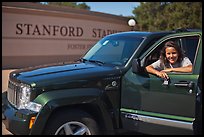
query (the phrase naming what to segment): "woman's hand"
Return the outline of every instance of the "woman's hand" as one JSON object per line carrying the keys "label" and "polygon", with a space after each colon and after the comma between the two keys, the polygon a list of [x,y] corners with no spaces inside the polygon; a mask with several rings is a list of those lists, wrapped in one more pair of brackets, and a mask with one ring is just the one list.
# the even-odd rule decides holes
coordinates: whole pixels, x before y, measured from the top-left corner
{"label": "woman's hand", "polygon": [[160,71],[156,72],[156,75],[160,77],[165,79],[169,79],[168,74],[167,76],[166,72],[162,71],[158,72]]}
{"label": "woman's hand", "polygon": [[154,74],[161,78],[168,79],[169,79],[168,75],[166,74],[167,73],[162,70],[163,71],[159,71],[153,68],[152,65],[150,65],[146,67],[147,72]]}

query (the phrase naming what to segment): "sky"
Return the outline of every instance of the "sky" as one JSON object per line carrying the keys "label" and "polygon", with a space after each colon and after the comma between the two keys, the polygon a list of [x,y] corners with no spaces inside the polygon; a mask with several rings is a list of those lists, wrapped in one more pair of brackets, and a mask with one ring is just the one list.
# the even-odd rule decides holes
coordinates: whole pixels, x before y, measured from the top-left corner
{"label": "sky", "polygon": [[131,12],[133,11],[135,7],[139,6],[141,4],[138,2],[84,2],[90,7],[90,11],[95,11],[105,13],[116,15],[129,16],[133,16],[135,15]]}

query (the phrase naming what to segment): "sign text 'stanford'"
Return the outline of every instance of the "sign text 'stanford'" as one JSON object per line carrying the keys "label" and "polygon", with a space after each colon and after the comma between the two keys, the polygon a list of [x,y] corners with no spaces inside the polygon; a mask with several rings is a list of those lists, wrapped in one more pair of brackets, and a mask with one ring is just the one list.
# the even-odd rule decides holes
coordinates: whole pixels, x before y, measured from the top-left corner
{"label": "sign text 'stanford'", "polygon": [[[81,27],[68,26],[52,25],[47,25],[31,24],[17,23],[16,26],[16,35],[36,36],[59,36],[66,37],[64,36],[73,37],[82,37],[84,33],[84,29]],[[92,37],[95,38],[101,38],[107,35],[112,34],[117,32],[121,32],[123,31],[113,30],[109,30],[111,29],[106,30],[97,28],[93,28],[92,31]]]}

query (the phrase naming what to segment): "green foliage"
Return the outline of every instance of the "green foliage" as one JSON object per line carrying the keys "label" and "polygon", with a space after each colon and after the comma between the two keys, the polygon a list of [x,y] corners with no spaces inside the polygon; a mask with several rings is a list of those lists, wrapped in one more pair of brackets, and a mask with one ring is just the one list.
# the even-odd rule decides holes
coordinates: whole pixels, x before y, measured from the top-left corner
{"label": "green foliage", "polygon": [[148,31],[159,31],[172,30],[178,28],[193,28],[202,29],[202,2],[141,2],[140,5],[133,10],[133,14],[134,14],[138,24],[139,30]]}
{"label": "green foliage", "polygon": [[70,2],[47,2],[48,5],[64,6],[68,6],[74,8],[83,9],[90,10],[90,8],[87,4],[86,6],[86,3],[82,2],[84,3]]}
{"label": "green foliage", "polygon": [[87,4],[86,6],[86,3],[82,2],[84,3],[79,3],[77,6],[77,8],[83,9],[90,10],[90,8]]}

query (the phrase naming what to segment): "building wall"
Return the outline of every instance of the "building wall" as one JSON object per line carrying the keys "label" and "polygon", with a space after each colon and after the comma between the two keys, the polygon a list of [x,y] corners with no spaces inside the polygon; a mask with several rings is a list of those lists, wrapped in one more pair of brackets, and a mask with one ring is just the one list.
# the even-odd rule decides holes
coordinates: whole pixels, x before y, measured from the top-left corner
{"label": "building wall", "polygon": [[57,62],[68,61],[72,61],[76,60],[85,54],[89,48],[90,48],[100,39],[109,34],[125,31],[129,31],[131,29],[127,23],[129,18],[114,15],[88,11],[87,10],[68,8],[70,7],[61,7],[42,5],[33,3],[17,2],[3,2],[2,5],[2,69],[15,69],[44,64]]}

